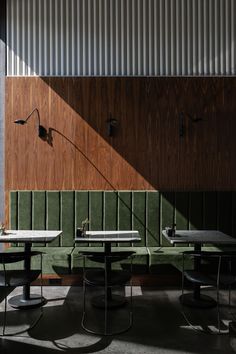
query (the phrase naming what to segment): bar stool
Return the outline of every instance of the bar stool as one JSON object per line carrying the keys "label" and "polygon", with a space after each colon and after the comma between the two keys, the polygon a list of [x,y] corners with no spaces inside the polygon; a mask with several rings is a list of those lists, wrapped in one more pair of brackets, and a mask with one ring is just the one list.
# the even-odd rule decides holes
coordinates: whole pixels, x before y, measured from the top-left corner
{"label": "bar stool", "polygon": [[[180,299],[182,300],[184,295],[184,283],[185,279],[194,285],[202,285],[214,287],[216,291],[216,300],[212,299],[205,295],[201,295],[208,300],[208,308],[216,306],[217,308],[217,323],[218,329],[216,332],[212,332],[209,328],[205,329],[200,329],[192,324],[185,313],[183,305],[182,313],[189,326],[195,330],[202,332],[213,334],[227,334],[230,329],[221,329],[220,302],[220,288],[228,288],[228,305],[231,306],[231,286],[236,283],[236,276],[232,268],[232,261],[236,260],[236,252],[192,251],[184,251],[183,254],[182,283],[182,294]],[[188,257],[193,262],[199,261],[197,269],[194,269],[184,266]]]}
{"label": "bar stool", "polygon": [[[33,328],[38,322],[42,316],[42,306],[40,309],[40,313],[36,320],[29,326],[25,329],[17,332],[18,333],[6,333],[7,307],[7,301],[8,289],[13,287],[24,286],[29,284],[35,280],[40,276],[41,282],[41,292],[40,296],[43,300],[42,285],[42,252],[34,251],[28,252],[6,252],[0,253],[0,263],[1,267],[0,274],[0,287],[5,288],[4,299],[4,310],[3,325],[2,336],[10,336],[19,334],[29,330]],[[23,269],[19,269],[19,264],[13,269],[7,265],[20,262],[30,262],[32,257],[36,256],[40,256],[40,266],[36,269],[32,269],[28,272]]]}
{"label": "bar stool", "polygon": [[[102,252],[81,252],[83,256],[83,312],[81,324],[84,330],[90,333],[100,335],[113,335],[123,333],[132,327],[133,320],[132,291],[132,260],[135,252],[126,251],[118,252],[113,252],[109,255],[106,255]],[[99,330],[92,328],[92,326],[88,324],[87,318],[88,314],[87,299],[87,287],[102,288],[102,295],[95,295],[91,300],[91,304],[100,311],[104,311],[103,329]],[[122,307],[126,305],[127,311],[125,311],[128,315],[128,324],[117,330],[113,331],[109,325],[109,319],[112,311],[114,315],[117,315],[117,309]],[[112,293],[118,288],[123,288],[128,285],[130,288],[130,298],[128,302],[127,297]],[[125,260],[129,260],[128,269],[112,269],[112,264]],[[103,263],[103,267],[92,269],[86,268],[86,260],[88,259],[93,262],[97,262],[99,265]]]}

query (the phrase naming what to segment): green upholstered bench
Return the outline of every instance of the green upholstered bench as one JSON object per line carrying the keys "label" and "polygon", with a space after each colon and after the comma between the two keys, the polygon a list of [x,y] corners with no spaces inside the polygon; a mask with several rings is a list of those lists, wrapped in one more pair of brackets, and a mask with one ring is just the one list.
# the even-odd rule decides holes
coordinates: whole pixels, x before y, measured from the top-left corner
{"label": "green upholstered bench", "polygon": [[[135,273],[154,273],[163,264],[170,264],[179,269],[180,268],[183,247],[173,247],[162,237],[161,230],[166,226],[170,226],[174,218],[179,229],[219,229],[228,234],[234,236],[236,229],[235,217],[236,211],[236,192],[170,192],[148,191],[10,191],[9,228],[14,229],[63,230],[62,237],[48,245],[43,244],[34,246],[45,252],[43,266],[44,274],[74,274],[81,271],[81,258],[78,250],[93,249],[94,245],[84,244],[74,245],[74,239],[77,228],[81,226],[82,220],[89,218],[89,230],[138,230],[141,236],[141,242],[133,244],[112,244],[115,249],[133,249],[136,253],[133,264]],[[102,244],[98,243],[96,249],[101,250]],[[14,249],[18,248],[22,245],[14,245]]]}
{"label": "green upholstered bench", "polygon": [[[10,191],[10,223],[9,227],[13,229],[56,230],[63,230],[62,238],[61,237],[49,244],[33,244],[37,249],[44,252],[43,259],[43,274],[71,274],[71,256],[74,246],[74,235],[75,229],[73,211],[73,198],[70,198],[70,194],[74,192],[64,193],[49,191]],[[22,245],[13,244],[12,248],[16,249],[21,249]]]}
{"label": "green upholstered bench", "polygon": [[[142,192],[136,191],[132,192],[96,191],[10,191],[10,229],[35,229],[62,230],[63,232],[61,239],[47,245],[34,246],[45,252],[43,270],[44,274],[69,274],[79,272],[81,268],[81,260],[78,254],[79,250],[91,246],[87,244],[81,245],[74,245],[74,239],[77,228],[81,226],[82,220],[89,218],[90,221],[89,226],[90,230],[130,230],[134,229],[139,231],[141,236],[141,242],[133,245],[129,243],[120,245],[114,243],[114,247],[130,250],[135,250],[136,254],[133,263],[133,270],[136,272],[146,273],[149,269],[149,258],[146,246],[147,240],[149,236],[158,239],[159,226],[156,211],[158,207],[159,199],[159,192]],[[146,213],[150,210],[149,218],[146,218]],[[100,242],[97,246],[98,251],[102,245]]]}

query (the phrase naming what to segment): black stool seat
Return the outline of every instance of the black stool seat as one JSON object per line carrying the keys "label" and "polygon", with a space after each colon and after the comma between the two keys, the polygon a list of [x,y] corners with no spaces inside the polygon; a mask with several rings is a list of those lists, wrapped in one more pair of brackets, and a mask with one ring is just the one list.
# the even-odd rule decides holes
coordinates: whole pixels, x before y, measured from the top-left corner
{"label": "black stool seat", "polygon": [[[4,293],[4,305],[3,327],[1,336],[7,336],[16,335],[28,331],[34,327],[38,322],[42,316],[42,307],[38,317],[31,325],[27,325],[27,328],[14,333],[9,333],[9,334],[5,332],[7,315],[7,304],[8,288],[13,287],[24,286],[29,287],[30,283],[40,277],[41,283],[41,294],[36,296],[32,295],[28,301],[28,290],[21,295],[18,295],[11,298],[9,302],[12,307],[17,308],[32,308],[38,306],[39,300],[41,305],[43,303],[42,282],[42,257],[43,253],[38,251],[10,252],[0,252],[0,289],[3,289]],[[40,265],[36,266],[41,268],[39,269],[31,269],[30,263],[33,256],[38,256]],[[24,269],[21,269],[23,264],[16,264],[20,262],[24,264]],[[10,267],[9,264],[13,264]],[[14,266],[13,270],[12,266]]]}
{"label": "black stool seat", "polygon": [[[216,286],[217,284],[217,274],[205,273],[198,271],[190,270],[186,270],[185,272],[184,270],[184,275],[190,282],[195,283],[201,285],[205,285]],[[236,275],[226,274],[222,274],[220,278],[220,284],[223,285],[230,285],[236,282]]]}
{"label": "black stool seat", "polygon": [[98,252],[84,251],[80,251],[79,253],[85,256],[90,260],[99,263],[104,263],[107,261],[105,260],[110,261],[110,263],[118,262],[128,258],[134,254],[136,253],[133,251],[122,251],[120,252],[116,251],[112,252],[110,256],[106,256],[104,252]]}
{"label": "black stool seat", "polygon": [[[95,270],[89,270],[85,271],[84,278],[84,280],[87,284],[97,286],[104,286],[105,284],[105,271],[102,269],[97,269]],[[109,275],[108,279],[107,280],[107,286],[123,285],[124,284],[128,282],[131,278],[131,273],[127,271],[123,270],[122,271],[116,270],[112,270]]]}
{"label": "black stool seat", "polygon": [[24,271],[26,270],[9,270],[5,273],[4,271],[0,271],[0,286],[10,286],[14,287],[27,285],[28,284],[37,279],[41,273],[41,270],[32,270],[29,272]]}

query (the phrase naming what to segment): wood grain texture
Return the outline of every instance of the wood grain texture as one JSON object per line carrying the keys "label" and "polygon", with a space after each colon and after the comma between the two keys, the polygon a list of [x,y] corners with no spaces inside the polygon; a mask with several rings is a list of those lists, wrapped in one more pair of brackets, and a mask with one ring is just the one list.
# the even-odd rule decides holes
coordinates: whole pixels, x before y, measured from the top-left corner
{"label": "wood grain texture", "polygon": [[[236,129],[236,78],[68,78],[50,77],[46,78],[8,77],[6,81],[6,156],[5,181],[6,191],[15,189],[20,190],[142,190],[236,190],[236,165],[235,161],[236,145],[235,133]],[[12,123],[15,119],[26,116],[35,107],[39,108],[41,124],[52,131],[52,140],[51,145],[37,137],[36,118],[32,117],[24,127]],[[107,134],[107,120],[110,115],[118,121],[115,135],[110,138]],[[179,136],[179,113],[184,111],[184,137]],[[190,119],[203,118],[195,123]]]}

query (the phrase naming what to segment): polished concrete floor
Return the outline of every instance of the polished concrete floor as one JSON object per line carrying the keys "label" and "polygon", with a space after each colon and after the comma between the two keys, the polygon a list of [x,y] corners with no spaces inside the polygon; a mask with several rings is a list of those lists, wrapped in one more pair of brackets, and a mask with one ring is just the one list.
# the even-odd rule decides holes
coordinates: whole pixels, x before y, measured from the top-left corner
{"label": "polished concrete floor", "polygon": [[[134,320],[133,326],[128,332],[119,335],[106,337],[89,334],[82,329],[80,324],[82,313],[82,287],[58,287],[46,286],[44,290],[44,296],[48,299],[47,303],[43,308],[43,316],[35,328],[22,334],[5,337],[0,339],[0,353],[48,354],[61,353],[112,353],[116,354],[123,353],[159,353],[163,354],[178,353],[188,353],[225,354],[236,353],[236,333],[218,335],[202,333],[191,328],[186,322],[182,314],[178,298],[180,293],[180,289],[159,289],[134,287],[133,298]],[[39,314],[39,309],[24,311],[14,310],[9,308],[8,319],[8,332],[16,331],[23,328]],[[198,329],[209,327],[213,332],[217,323],[216,318],[216,309],[206,310],[187,309],[186,313]],[[110,320],[110,324],[113,329],[120,329],[119,327],[127,324],[128,305],[123,308],[113,310]],[[88,307],[90,325],[97,326],[102,324],[102,310]],[[223,307],[221,319],[225,328],[231,318],[228,307]],[[0,306],[0,321],[3,319],[3,301]],[[38,287],[32,287],[32,292],[38,292]],[[13,291],[17,293],[21,291],[20,288]],[[20,327],[14,327],[17,322]],[[222,302],[227,300],[223,297]],[[226,294],[221,295],[225,298]]]}

